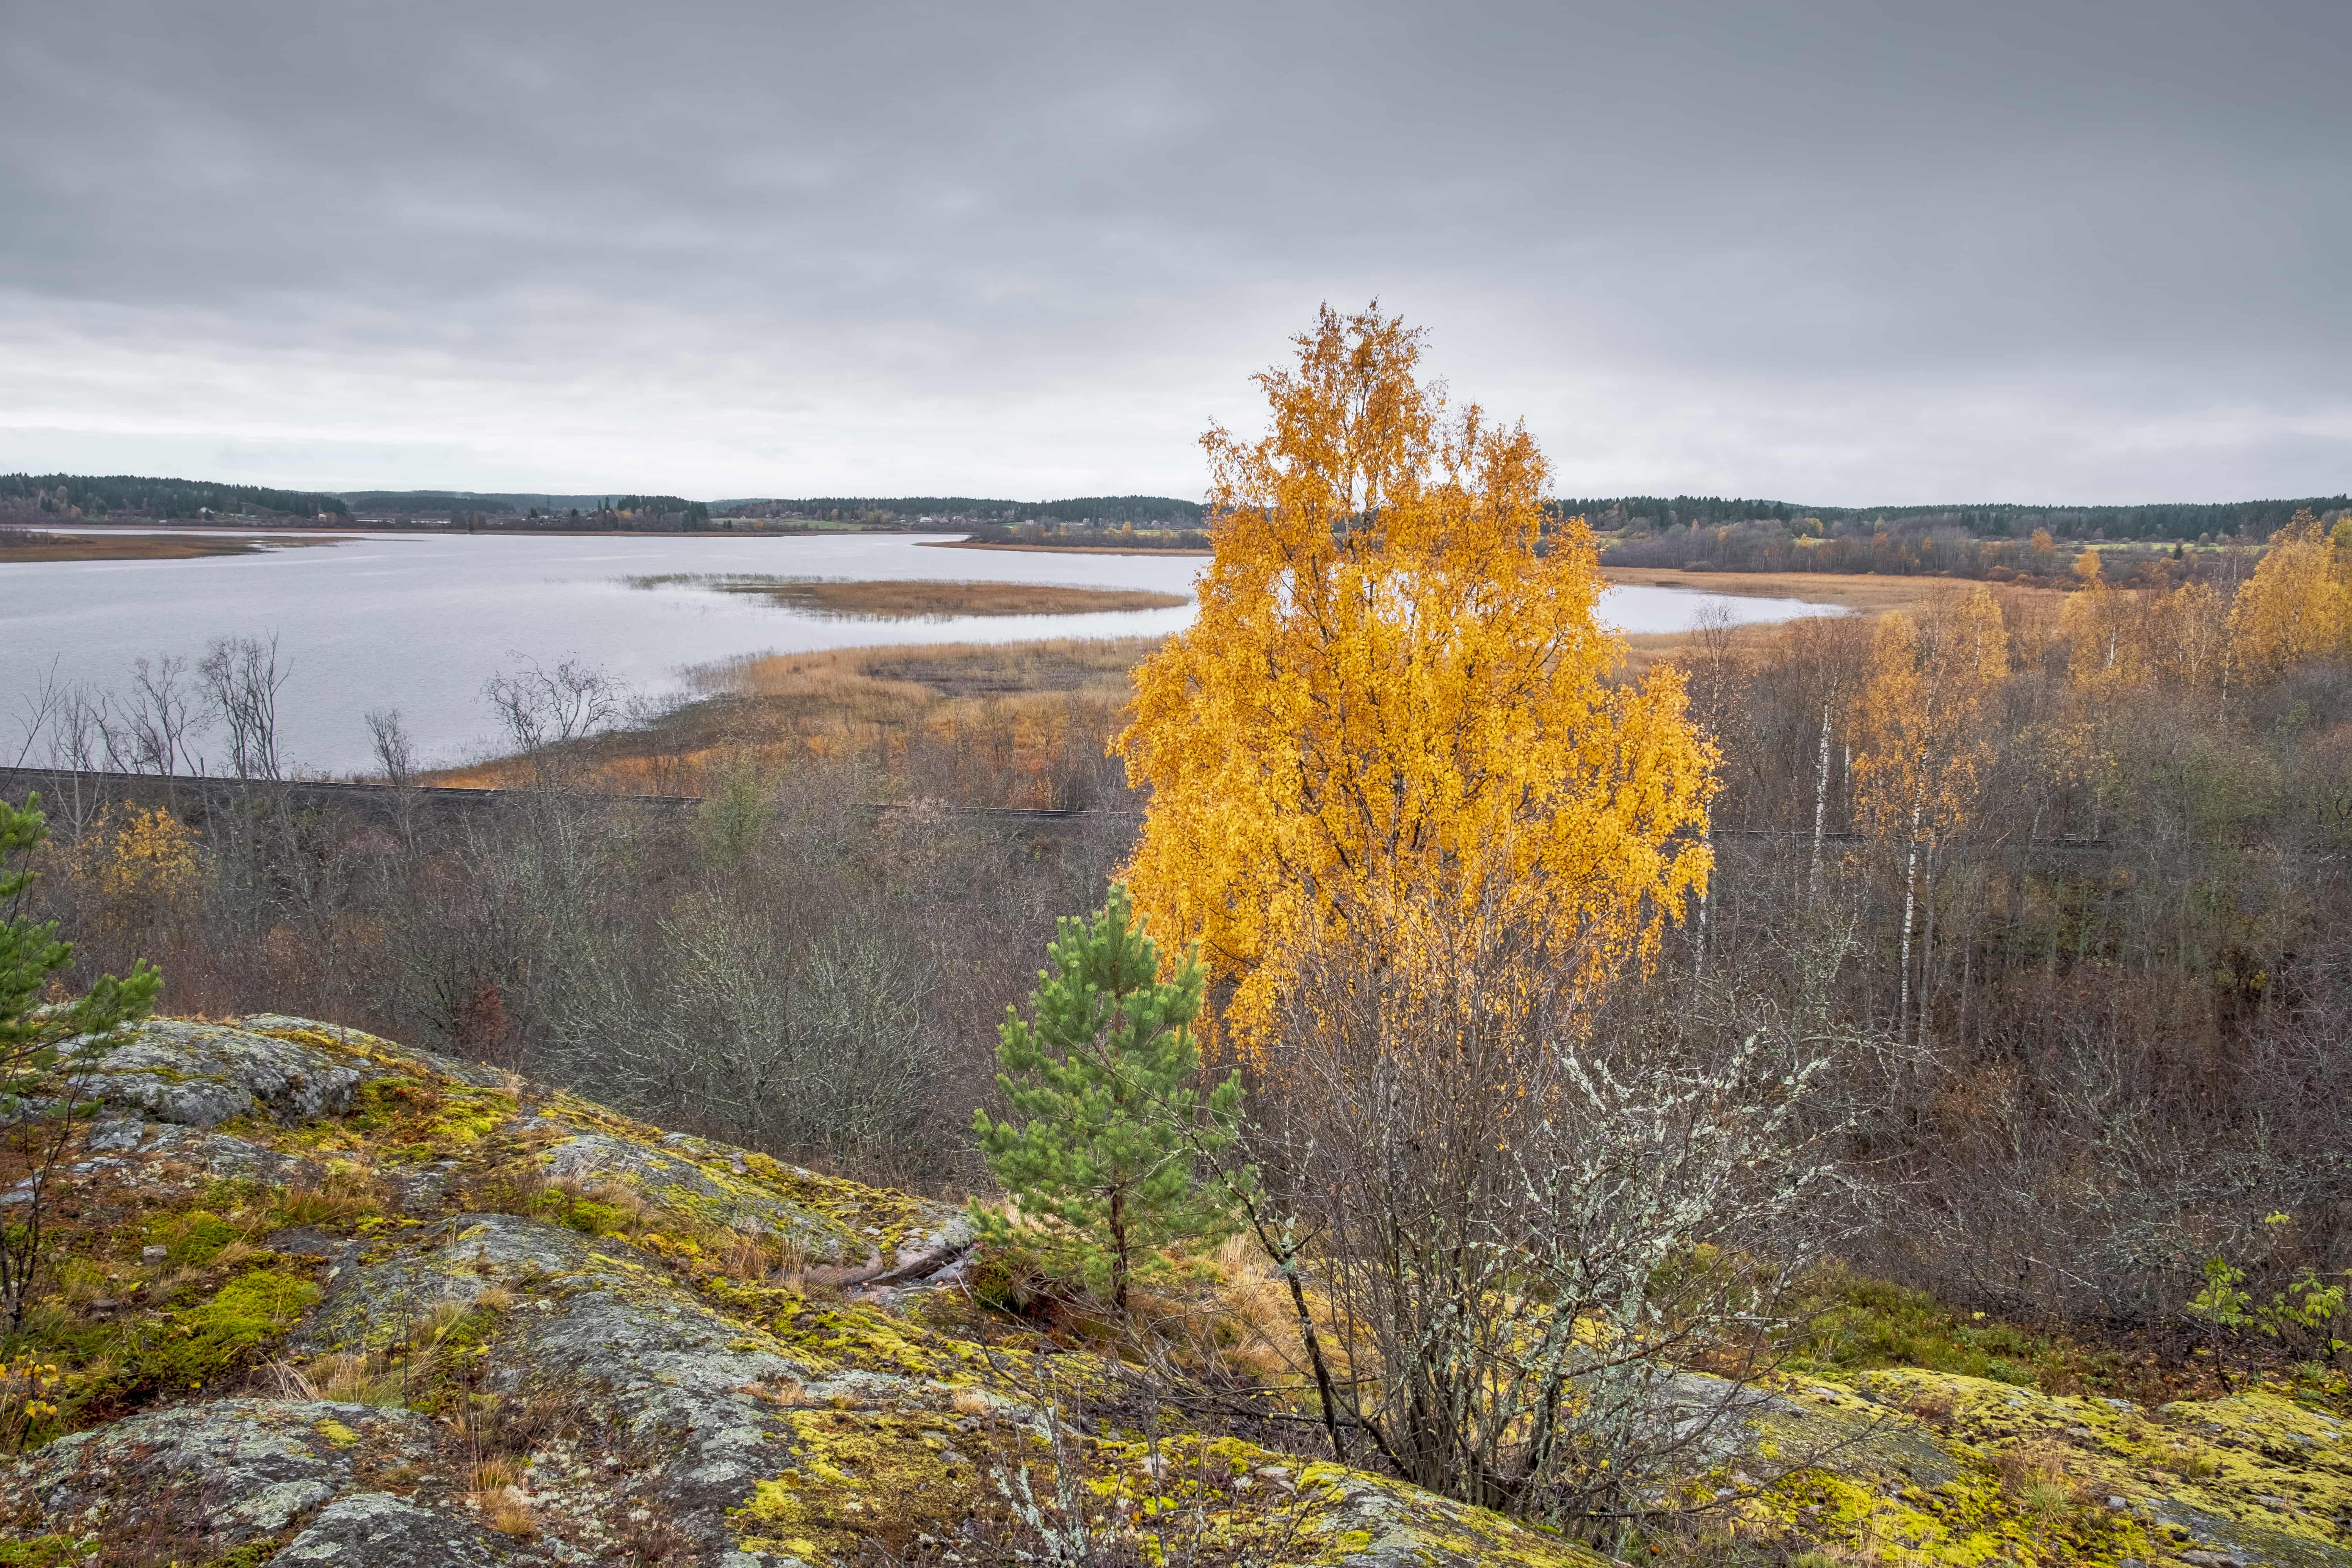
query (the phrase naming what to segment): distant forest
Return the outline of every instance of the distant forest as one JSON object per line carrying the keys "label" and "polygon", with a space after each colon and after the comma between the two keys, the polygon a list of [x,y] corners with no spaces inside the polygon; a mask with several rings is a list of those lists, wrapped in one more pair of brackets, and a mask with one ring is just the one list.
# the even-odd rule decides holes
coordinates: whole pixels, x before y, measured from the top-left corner
{"label": "distant forest", "polygon": [[[667,495],[592,495],[420,489],[319,493],[174,479],[18,473],[0,476],[0,520],[21,522],[118,520],[193,520],[208,516],[349,519],[353,513],[447,516],[464,525],[688,529],[722,526],[728,519],[906,528],[926,521],[971,528],[984,538],[1083,542],[1118,533],[1123,541],[1198,548],[1207,521],[1202,504],[1169,497],[1126,495],[1032,500],[951,496],[744,498],[702,502]],[[1612,541],[1612,560],[1643,565],[1705,561],[1719,569],[1969,570],[1974,563],[1943,561],[1958,540],[2026,542],[2037,533],[2057,540],[2154,542],[2261,542],[2305,510],[2325,518],[2352,510],[2352,495],[2274,500],[2070,507],[2008,503],[1855,508],[1714,496],[1562,498],[1551,503],[1559,516],[1581,515]],[[1895,559],[1862,563],[1857,544],[1821,552],[1801,544],[1874,539],[1870,554],[1917,557],[1907,568]]]}
{"label": "distant forest", "polygon": [[1204,511],[1200,504],[1171,498],[1131,495],[1033,501],[963,497],[745,499],[712,502],[715,511],[723,516],[903,524],[923,520],[1003,525],[1041,521],[1095,526],[1145,525],[1162,527],[1199,527]]}
{"label": "distant forest", "polygon": [[526,513],[534,509],[546,512],[602,509],[622,499],[605,494],[572,495],[508,492],[482,492],[425,489],[341,492],[342,499],[360,510],[413,514],[446,510],[461,510],[496,514]]}
{"label": "distant forest", "polygon": [[191,480],[126,476],[31,475],[17,473],[0,476],[0,511],[16,514],[37,513],[59,521],[95,520],[130,516],[153,520],[198,518],[206,514],[265,514],[307,518],[349,515],[347,502],[334,495]]}
{"label": "distant forest", "polygon": [[1951,528],[1984,537],[2023,539],[2041,529],[2056,538],[2183,541],[2233,534],[2263,541],[2306,509],[2320,517],[2352,508],[2352,497],[2339,497],[2219,503],[2166,503],[2122,506],[2057,507],[2020,504],[1929,505],[1854,508],[1810,506],[1774,500],[1693,496],[1560,499],[1552,503],[1561,515],[1584,515],[1594,528],[1612,531],[1761,521],[1798,524],[1810,518],[1825,524],[1882,521]]}

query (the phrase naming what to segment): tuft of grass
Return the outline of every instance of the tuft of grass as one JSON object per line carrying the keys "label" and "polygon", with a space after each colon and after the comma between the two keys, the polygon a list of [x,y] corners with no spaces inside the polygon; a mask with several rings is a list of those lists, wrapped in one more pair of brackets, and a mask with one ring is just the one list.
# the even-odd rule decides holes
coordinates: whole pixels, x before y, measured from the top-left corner
{"label": "tuft of grass", "polygon": [[484,1504],[485,1516],[491,1528],[513,1537],[529,1538],[537,1531],[535,1514],[528,1503],[509,1487],[487,1499],[477,1499]]}

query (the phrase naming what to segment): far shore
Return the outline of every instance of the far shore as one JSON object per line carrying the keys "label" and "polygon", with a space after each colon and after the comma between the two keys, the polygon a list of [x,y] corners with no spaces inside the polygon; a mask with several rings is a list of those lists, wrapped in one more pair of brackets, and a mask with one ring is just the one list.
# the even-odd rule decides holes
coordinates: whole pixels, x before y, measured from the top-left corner
{"label": "far shore", "polygon": [[177,560],[259,553],[273,550],[352,542],[356,536],[346,534],[305,534],[267,539],[184,534],[121,534],[110,537],[78,534],[33,534],[37,542],[0,545],[0,564],[67,562]]}
{"label": "far shore", "polygon": [[1116,546],[1063,545],[1034,543],[991,542],[966,541],[924,541],[921,547],[1020,552],[1070,553],[1131,556],[1209,557],[1214,553],[1210,550]]}

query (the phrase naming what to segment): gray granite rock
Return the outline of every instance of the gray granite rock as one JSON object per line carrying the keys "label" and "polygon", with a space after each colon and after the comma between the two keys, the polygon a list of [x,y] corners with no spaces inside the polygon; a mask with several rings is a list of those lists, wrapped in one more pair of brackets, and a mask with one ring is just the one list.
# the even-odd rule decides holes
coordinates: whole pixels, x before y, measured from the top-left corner
{"label": "gray granite rock", "polygon": [[171,1542],[187,1561],[205,1561],[280,1532],[352,1488],[358,1463],[412,1464],[431,1455],[441,1441],[430,1420],[415,1413],[346,1404],[236,1399],[146,1411],[51,1442],[0,1473],[0,1509],[27,1513],[63,1532]]}
{"label": "gray granite rock", "polygon": [[115,1114],[203,1130],[236,1117],[261,1112],[284,1124],[341,1111],[363,1077],[352,1064],[304,1045],[226,1026],[163,1018],[139,1024],[90,1070],[84,1091]]}
{"label": "gray granite rock", "polygon": [[547,1561],[541,1554],[521,1549],[511,1537],[499,1536],[448,1510],[431,1510],[383,1492],[353,1493],[327,1505],[298,1535],[268,1561],[278,1563],[334,1563],[356,1568],[490,1568],[494,1564]]}

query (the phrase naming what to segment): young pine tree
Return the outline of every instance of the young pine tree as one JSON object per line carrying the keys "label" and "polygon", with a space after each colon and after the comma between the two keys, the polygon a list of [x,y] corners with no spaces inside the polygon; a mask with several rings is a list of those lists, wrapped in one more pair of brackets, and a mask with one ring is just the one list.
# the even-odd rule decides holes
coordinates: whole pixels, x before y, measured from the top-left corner
{"label": "young pine tree", "polygon": [[1189,952],[1171,981],[1160,980],[1159,951],[1133,913],[1127,889],[1114,884],[1105,908],[1088,921],[1063,918],[1026,1022],[1011,1007],[1000,1033],[998,1082],[1020,1121],[997,1121],[977,1110],[975,1131],[992,1173],[1017,1202],[1024,1224],[1018,1226],[994,1211],[975,1208],[975,1221],[984,1238],[1034,1247],[1055,1271],[1076,1276],[1126,1313],[1130,1285],[1164,1268],[1163,1248],[1175,1241],[1217,1239],[1232,1230],[1237,1175],[1201,1178],[1196,1161],[1226,1150],[1235,1140],[1243,1090],[1238,1069],[1202,1095],[1194,1088],[1200,1058],[1189,1027],[1202,1008],[1205,973]]}
{"label": "young pine tree", "polygon": [[72,944],[58,940],[56,926],[21,919],[18,910],[34,879],[30,869],[8,870],[9,864],[29,855],[48,835],[37,795],[22,809],[0,799],[0,1134],[16,1163],[29,1168],[30,1192],[0,1220],[0,1310],[9,1332],[21,1329],[35,1276],[45,1261],[45,1214],[49,1178],[72,1149],[80,1076],[118,1039],[114,1030],[148,1014],[161,980],[142,960],[126,978],[102,976],[80,997],[43,1006],[43,994],[71,961]]}

